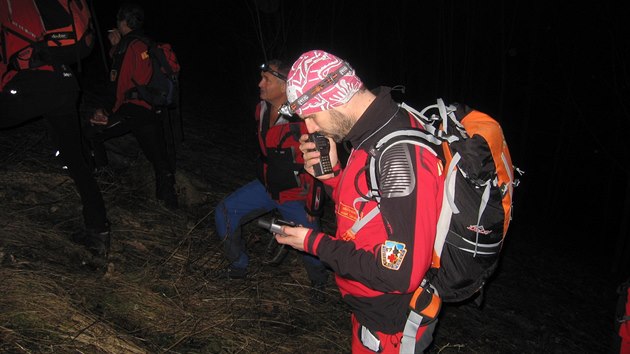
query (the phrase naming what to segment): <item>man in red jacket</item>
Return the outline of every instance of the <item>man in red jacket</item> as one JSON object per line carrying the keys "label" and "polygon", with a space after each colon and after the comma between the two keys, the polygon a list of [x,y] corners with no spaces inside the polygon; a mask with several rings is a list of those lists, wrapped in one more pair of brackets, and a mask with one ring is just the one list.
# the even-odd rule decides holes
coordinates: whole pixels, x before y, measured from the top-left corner
{"label": "man in red jacket", "polygon": [[117,27],[109,32],[108,37],[112,45],[110,53],[112,60],[112,68],[110,72],[110,78],[111,91],[105,99],[104,107],[97,108],[90,121],[95,128],[88,133],[93,144],[97,159],[102,161],[106,158],[103,142],[111,138],[131,132],[138,142],[145,156],[152,164],[155,175],[156,197],[169,208],[177,208],[178,204],[175,188],[175,168],[169,161],[166,142],[160,117],[150,104],[135,96],[127,94],[137,86],[147,84],[151,78],[152,72],[152,65],[148,53],[148,45],[135,36],[143,36],[142,28],[144,21],[144,11],[139,5],[131,3],[120,6],[117,16]]}
{"label": "man in red jacket", "polygon": [[[279,60],[272,60],[261,67],[261,78],[259,85],[261,100],[256,107],[256,121],[260,154],[258,178],[243,186],[222,200],[215,208],[215,220],[217,235],[224,244],[227,258],[230,263],[220,275],[227,278],[242,278],[246,277],[249,260],[241,234],[241,225],[275,209],[281,214],[283,219],[316,229],[320,229],[318,219],[322,211],[324,194],[322,183],[304,172],[302,155],[299,150],[299,138],[307,132],[305,124],[296,116],[281,115],[278,110],[286,101],[286,76],[290,67]],[[321,291],[328,280],[328,270],[317,258],[303,253],[303,259],[313,290],[311,294],[313,301],[321,301]]]}
{"label": "man in red jacket", "polygon": [[[368,92],[348,62],[318,49],[305,53],[294,63],[288,77],[288,108],[305,120],[309,133],[317,131],[335,141],[345,140],[351,144],[352,150],[346,166],[342,169],[335,146],[331,143],[330,160],[334,167],[332,173],[317,177],[333,190],[337,224],[336,235],[330,235],[303,227],[283,227],[287,236],[276,235],[276,241],[317,256],[332,268],[343,299],[352,310],[352,353],[382,353],[421,352],[430,344],[435,321],[410,335],[405,331],[410,301],[422,282],[431,262],[437,222],[441,207],[443,179],[441,161],[427,149],[413,144],[400,144],[401,149],[381,155],[381,165],[393,168],[383,168],[379,175],[380,205],[369,197],[365,167],[369,152],[382,137],[397,130],[408,128],[419,128],[419,124],[391,98],[390,88],[383,87]],[[314,150],[316,145],[302,136],[300,149],[304,154],[306,172],[314,174],[313,165],[320,162],[320,153]],[[351,229],[356,222],[379,206],[381,211],[356,232]]]}

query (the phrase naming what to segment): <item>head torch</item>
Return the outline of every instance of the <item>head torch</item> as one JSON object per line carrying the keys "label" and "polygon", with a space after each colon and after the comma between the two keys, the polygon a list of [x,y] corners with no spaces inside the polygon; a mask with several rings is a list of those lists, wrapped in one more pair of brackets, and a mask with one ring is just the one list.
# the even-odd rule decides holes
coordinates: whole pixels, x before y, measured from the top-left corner
{"label": "head torch", "polygon": [[282,115],[289,117],[293,116],[294,112],[290,107],[290,106],[289,102],[286,103],[280,106],[279,110],[278,108],[278,112],[281,116]]}
{"label": "head torch", "polygon": [[287,77],[284,75],[272,69],[267,63],[264,63],[260,65],[260,70],[263,72],[267,72],[276,77],[286,82],[287,81]]}

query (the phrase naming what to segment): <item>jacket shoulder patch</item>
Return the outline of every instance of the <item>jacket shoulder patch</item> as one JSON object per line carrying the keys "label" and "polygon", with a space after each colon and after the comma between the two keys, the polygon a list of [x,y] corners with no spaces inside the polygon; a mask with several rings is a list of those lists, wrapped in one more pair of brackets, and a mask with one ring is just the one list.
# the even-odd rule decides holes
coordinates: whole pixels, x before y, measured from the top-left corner
{"label": "jacket shoulder patch", "polygon": [[391,241],[386,241],[381,247],[381,262],[384,267],[393,270],[399,270],[402,263],[407,252],[406,245],[402,243]]}

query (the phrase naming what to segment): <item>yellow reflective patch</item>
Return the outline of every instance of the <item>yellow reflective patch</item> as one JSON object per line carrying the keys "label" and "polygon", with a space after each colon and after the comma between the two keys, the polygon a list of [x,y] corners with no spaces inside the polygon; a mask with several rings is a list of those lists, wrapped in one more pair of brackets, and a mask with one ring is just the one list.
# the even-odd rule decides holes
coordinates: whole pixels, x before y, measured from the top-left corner
{"label": "yellow reflective patch", "polygon": [[356,209],[354,207],[347,205],[342,202],[340,202],[338,207],[337,208],[337,214],[342,217],[346,218],[353,221],[356,221],[358,217]]}

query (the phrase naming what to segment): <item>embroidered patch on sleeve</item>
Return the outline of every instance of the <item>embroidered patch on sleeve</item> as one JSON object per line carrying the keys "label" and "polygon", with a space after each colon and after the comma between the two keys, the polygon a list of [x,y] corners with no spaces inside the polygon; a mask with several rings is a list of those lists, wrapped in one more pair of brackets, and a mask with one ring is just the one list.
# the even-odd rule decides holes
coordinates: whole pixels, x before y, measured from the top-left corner
{"label": "embroidered patch on sleeve", "polygon": [[340,216],[343,217],[352,221],[356,221],[359,215],[358,215],[357,211],[354,207],[347,205],[342,202],[341,201],[337,207],[336,213]]}
{"label": "embroidered patch on sleeve", "polygon": [[405,244],[397,242],[391,241],[385,241],[381,248],[381,257],[382,265],[386,268],[394,270],[398,270],[402,263],[407,252]]}

